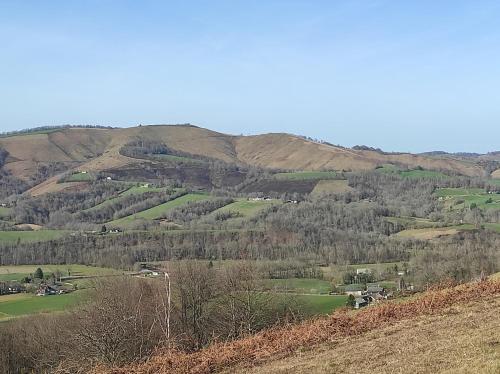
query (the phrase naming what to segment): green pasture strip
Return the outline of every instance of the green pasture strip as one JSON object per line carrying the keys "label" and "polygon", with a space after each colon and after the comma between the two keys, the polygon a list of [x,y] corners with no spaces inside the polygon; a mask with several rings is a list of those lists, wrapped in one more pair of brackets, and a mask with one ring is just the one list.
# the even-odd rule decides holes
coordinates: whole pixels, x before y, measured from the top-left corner
{"label": "green pasture strip", "polygon": [[125,224],[136,219],[147,219],[151,220],[156,219],[160,217],[165,213],[172,209],[180,206],[189,202],[193,202],[210,199],[211,197],[207,194],[200,194],[190,193],[175,199],[143,211],[109,222],[110,225],[116,225]]}
{"label": "green pasture strip", "polygon": [[70,232],[66,230],[38,230],[36,231],[0,231],[0,242],[9,243],[15,243],[19,240],[21,242],[39,242],[53,240],[58,239],[68,234]]}

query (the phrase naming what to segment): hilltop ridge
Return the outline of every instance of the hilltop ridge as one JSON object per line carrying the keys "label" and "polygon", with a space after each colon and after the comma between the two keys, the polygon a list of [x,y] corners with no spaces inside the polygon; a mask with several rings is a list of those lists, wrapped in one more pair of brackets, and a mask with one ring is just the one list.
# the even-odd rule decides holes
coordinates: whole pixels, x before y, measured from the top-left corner
{"label": "hilltop ridge", "polygon": [[[34,176],[41,165],[56,164],[62,170],[73,170],[78,168],[97,172],[109,169],[115,169],[145,161],[123,155],[122,148],[131,142],[144,141],[161,142],[171,149],[182,153],[196,155],[231,163],[268,168],[292,170],[338,170],[351,171],[370,170],[385,164],[392,164],[409,168],[420,167],[432,170],[442,170],[469,176],[481,176],[485,174],[484,168],[479,164],[449,157],[434,157],[404,153],[388,154],[372,150],[352,149],[315,142],[300,136],[283,133],[275,133],[247,136],[238,136],[225,134],[192,125],[150,125],[125,128],[102,128],[66,127],[14,134],[0,138],[0,147],[8,154],[3,167],[7,172],[22,180],[28,180]],[[55,179],[46,178],[34,191],[51,190]]]}

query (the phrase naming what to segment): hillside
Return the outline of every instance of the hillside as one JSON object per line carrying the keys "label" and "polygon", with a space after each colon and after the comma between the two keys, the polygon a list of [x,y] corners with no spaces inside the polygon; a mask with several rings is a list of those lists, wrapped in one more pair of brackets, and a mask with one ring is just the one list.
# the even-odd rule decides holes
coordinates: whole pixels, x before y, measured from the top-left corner
{"label": "hillside", "polygon": [[[313,142],[297,136],[286,134],[268,134],[253,136],[233,136],[189,125],[160,125],[110,129],[94,128],[63,128],[47,132],[18,134],[0,138],[0,147],[9,153],[3,169],[24,181],[33,178],[40,166],[57,163],[59,171],[81,169],[97,172],[140,164],[145,162],[136,158],[124,156],[121,151],[123,147],[131,142],[144,141],[152,141],[162,143],[170,149],[187,154],[202,156],[231,163],[270,168],[301,170],[370,170],[387,163],[412,168],[419,166],[429,169],[450,171],[470,176],[484,175],[484,171],[480,166],[469,161],[408,154],[388,154],[367,150],[356,150]],[[35,195],[56,190],[57,177],[45,181],[31,191]]]}
{"label": "hillside", "polygon": [[96,369],[95,373],[200,373],[224,372],[224,373],[357,373],[365,370],[384,373],[404,372],[427,373],[496,373],[500,365],[499,324],[500,282],[492,280],[429,291],[406,301],[388,303],[354,312],[339,311],[326,318],[321,318],[291,327],[266,331],[244,339],[225,344],[214,344],[206,349],[191,354],[178,352],[158,354],[145,363],[120,369]]}

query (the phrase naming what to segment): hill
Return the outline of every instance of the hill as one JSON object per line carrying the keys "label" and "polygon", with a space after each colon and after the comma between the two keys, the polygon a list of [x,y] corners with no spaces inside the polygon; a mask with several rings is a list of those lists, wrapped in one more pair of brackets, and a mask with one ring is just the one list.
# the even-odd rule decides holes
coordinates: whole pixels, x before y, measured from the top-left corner
{"label": "hill", "polygon": [[[476,163],[450,158],[434,157],[401,153],[391,154],[370,150],[351,149],[315,142],[298,136],[287,134],[268,134],[253,136],[234,136],[220,133],[190,125],[159,125],[127,128],[64,128],[43,132],[16,134],[0,137],[0,148],[8,153],[3,167],[5,171],[22,180],[36,180],[39,185],[31,190],[34,195],[63,189],[63,186],[55,187],[62,171],[80,169],[92,172],[100,172],[138,165],[142,167],[152,161],[124,155],[123,148],[134,142],[155,142],[184,155],[193,155],[235,164],[291,170],[369,170],[385,164],[391,164],[412,168],[419,166],[427,169],[448,171],[470,176],[484,175],[484,169]],[[40,172],[41,167],[51,167],[53,171],[49,176]]]}
{"label": "hill", "polygon": [[384,373],[403,372],[427,373],[431,372],[464,373],[496,373],[500,365],[500,350],[498,330],[500,319],[497,311],[500,304],[500,281],[491,280],[452,287],[430,290],[420,295],[404,301],[386,303],[354,312],[339,311],[327,317],[284,328],[265,331],[256,335],[229,343],[214,344],[203,350],[193,353],[174,352],[155,355],[145,363],[120,369],[96,368],[95,373],[212,373],[216,372],[247,373],[357,373],[365,370]]}

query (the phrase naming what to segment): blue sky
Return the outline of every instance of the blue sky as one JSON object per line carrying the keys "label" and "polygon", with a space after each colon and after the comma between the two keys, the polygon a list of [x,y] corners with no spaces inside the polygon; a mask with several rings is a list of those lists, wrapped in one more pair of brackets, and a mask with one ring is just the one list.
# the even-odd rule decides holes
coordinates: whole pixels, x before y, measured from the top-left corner
{"label": "blue sky", "polygon": [[365,144],[391,151],[421,151],[434,150],[486,152],[500,149],[500,2],[496,1],[205,1],[44,1],[0,0],[0,132],[43,125],[70,124],[95,124],[117,126],[157,123],[190,123],[232,134],[251,134],[269,132],[287,132],[311,136],[347,146]]}

